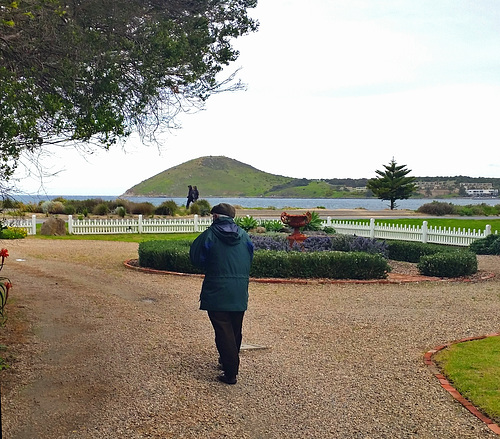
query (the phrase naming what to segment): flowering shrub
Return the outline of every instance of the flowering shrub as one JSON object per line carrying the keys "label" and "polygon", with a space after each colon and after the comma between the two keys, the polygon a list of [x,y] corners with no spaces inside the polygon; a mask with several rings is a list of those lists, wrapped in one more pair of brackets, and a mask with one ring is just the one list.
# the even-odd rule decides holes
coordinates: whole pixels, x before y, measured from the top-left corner
{"label": "flowering shrub", "polygon": [[373,239],[362,237],[357,236],[354,240],[350,242],[350,251],[359,251],[374,254],[381,254],[384,258],[388,259],[388,244],[384,241],[380,241]]}
{"label": "flowering shrub", "polygon": [[251,235],[250,237],[255,246],[255,250],[295,251],[311,252],[330,251],[363,252],[374,254],[380,254],[387,259],[388,245],[384,242],[362,237],[358,237],[350,235],[335,235],[334,237],[326,236],[310,236],[305,239],[301,245],[294,243],[292,248],[284,235]]}
{"label": "flowering shrub", "polygon": [[26,238],[28,234],[26,230],[22,228],[18,227],[7,227],[2,229],[0,232],[0,238],[3,239],[19,239]]}
{"label": "flowering shrub", "polygon": [[285,236],[281,235],[272,236],[266,235],[249,235],[252,241],[256,250],[266,250],[283,251],[287,251],[290,247],[288,242]]}
{"label": "flowering shrub", "polygon": [[311,236],[306,239],[303,244],[304,251],[308,252],[329,251],[333,251],[332,244],[332,240],[327,236]]}
{"label": "flowering shrub", "polygon": [[[11,289],[12,285],[9,279],[5,277],[0,277],[0,317],[2,321],[2,325],[6,321],[5,310],[5,306],[8,298],[10,287]],[[4,265],[4,261],[9,255],[7,249],[3,248],[0,251],[1,262],[0,265],[0,272]]]}

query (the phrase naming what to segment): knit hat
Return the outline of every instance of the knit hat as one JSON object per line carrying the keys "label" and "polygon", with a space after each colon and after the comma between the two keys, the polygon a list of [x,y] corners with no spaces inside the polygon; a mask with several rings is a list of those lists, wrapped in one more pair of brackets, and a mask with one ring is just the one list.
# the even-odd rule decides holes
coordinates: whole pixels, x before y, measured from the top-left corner
{"label": "knit hat", "polygon": [[212,214],[217,214],[229,216],[229,217],[234,218],[235,216],[235,209],[232,205],[225,203],[220,203],[212,208],[211,211]]}

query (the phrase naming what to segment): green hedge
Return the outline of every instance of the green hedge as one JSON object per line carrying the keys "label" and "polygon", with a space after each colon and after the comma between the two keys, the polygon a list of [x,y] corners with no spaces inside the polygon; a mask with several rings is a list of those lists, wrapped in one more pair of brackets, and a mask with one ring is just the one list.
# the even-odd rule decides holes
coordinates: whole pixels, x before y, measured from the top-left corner
{"label": "green hedge", "polygon": [[467,250],[454,247],[416,242],[398,241],[388,241],[388,259],[417,263],[417,267],[420,273],[427,276],[444,277],[457,277],[470,275],[477,272],[477,258],[475,254]]}
{"label": "green hedge", "polygon": [[180,240],[176,241],[162,240],[146,241],[139,244],[138,254],[139,256],[139,266],[161,270],[188,273],[202,273],[202,271],[192,265],[189,256],[189,249],[192,241],[186,241]]}
{"label": "green hedge", "polygon": [[290,252],[266,250],[255,251],[254,259],[250,273],[252,277],[263,278],[269,277],[276,278],[319,278],[342,279],[379,279],[386,278],[390,268],[386,260],[380,255],[357,252],[351,252],[347,253],[331,251],[315,252]]}
{"label": "green hedge", "polygon": [[492,255],[500,255],[500,235],[496,234],[491,234],[484,238],[480,239],[473,242],[469,245],[469,249],[473,252],[477,254]]}
{"label": "green hedge", "polygon": [[[385,278],[390,270],[388,263],[382,256],[360,252],[345,253],[341,252],[311,252],[313,253],[260,250],[255,252],[254,259],[249,276],[259,278],[319,278],[342,279],[378,279]],[[139,244],[139,266],[162,270],[189,273],[199,273],[203,272],[190,264],[189,253],[190,241],[173,241],[162,240],[158,241],[147,241]]]}
{"label": "green hedge", "polygon": [[417,242],[399,241],[386,241],[388,248],[388,258],[393,260],[417,263],[419,262],[421,257],[425,255],[431,255],[444,252],[454,251],[456,249],[452,247],[445,247],[441,245]]}
{"label": "green hedge", "polygon": [[[259,250],[255,253],[250,275],[256,278],[307,278],[352,279],[385,279],[390,268],[386,260],[378,254],[370,254],[362,252],[345,252],[333,251],[311,252],[292,252],[265,250]],[[477,272],[477,257],[473,252],[457,248],[414,242],[395,241],[388,242],[389,252],[389,259],[416,263],[420,273],[428,276],[445,277],[457,277],[470,275]],[[139,266],[162,270],[189,273],[203,273],[191,264],[189,257],[189,249],[192,241],[181,241],[159,240],[139,243]]]}
{"label": "green hedge", "polygon": [[427,276],[448,277],[454,277],[467,276],[477,272],[478,265],[476,255],[472,252],[465,250],[458,250],[454,252],[443,252],[430,255],[425,255],[421,257],[417,267],[421,273]]}

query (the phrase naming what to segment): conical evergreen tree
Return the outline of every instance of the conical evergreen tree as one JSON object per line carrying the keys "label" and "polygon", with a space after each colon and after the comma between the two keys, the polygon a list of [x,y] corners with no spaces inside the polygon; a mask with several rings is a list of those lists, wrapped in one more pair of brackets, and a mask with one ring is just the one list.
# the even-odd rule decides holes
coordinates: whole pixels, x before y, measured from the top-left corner
{"label": "conical evergreen tree", "polygon": [[390,201],[390,209],[393,210],[396,206],[396,200],[408,199],[416,190],[415,179],[414,177],[406,177],[412,171],[405,166],[407,165],[397,165],[397,164],[393,157],[389,165],[384,165],[385,171],[379,170],[375,170],[379,177],[371,179],[367,182],[367,188],[373,192],[379,199]]}

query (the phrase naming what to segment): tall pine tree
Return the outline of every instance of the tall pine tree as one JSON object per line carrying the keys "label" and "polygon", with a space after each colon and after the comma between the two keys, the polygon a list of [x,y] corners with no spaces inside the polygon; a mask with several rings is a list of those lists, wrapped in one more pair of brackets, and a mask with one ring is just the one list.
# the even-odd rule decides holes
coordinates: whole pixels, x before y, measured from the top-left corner
{"label": "tall pine tree", "polygon": [[390,201],[390,209],[393,210],[396,206],[396,200],[408,199],[416,190],[415,179],[414,177],[406,177],[412,171],[405,166],[407,165],[397,165],[397,164],[393,157],[389,165],[384,165],[385,171],[379,170],[375,171],[380,176],[367,181],[367,188],[373,192],[379,199]]}

